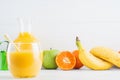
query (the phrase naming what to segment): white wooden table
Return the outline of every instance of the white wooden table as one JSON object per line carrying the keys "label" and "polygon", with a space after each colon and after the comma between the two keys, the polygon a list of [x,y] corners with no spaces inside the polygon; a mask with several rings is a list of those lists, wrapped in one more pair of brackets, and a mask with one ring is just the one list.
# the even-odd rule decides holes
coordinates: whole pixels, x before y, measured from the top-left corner
{"label": "white wooden table", "polygon": [[0,80],[120,80],[120,69],[116,68],[111,68],[113,69],[102,71],[98,71],[92,70],[85,68],[84,68],[77,70],[73,70],[65,71],[57,69],[58,70],[43,70],[43,68],[40,72],[40,73],[37,77],[33,78],[29,78],[25,79],[21,78],[23,79],[13,78],[13,77],[9,71],[0,71]]}

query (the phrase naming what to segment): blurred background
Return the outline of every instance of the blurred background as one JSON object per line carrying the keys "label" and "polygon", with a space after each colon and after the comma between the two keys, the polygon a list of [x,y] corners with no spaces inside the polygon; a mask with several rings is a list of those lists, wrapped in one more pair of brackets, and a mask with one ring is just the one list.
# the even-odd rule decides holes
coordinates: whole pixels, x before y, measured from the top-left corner
{"label": "blurred background", "polygon": [[13,41],[18,35],[20,31],[19,25],[17,19],[19,17],[23,18],[21,17],[31,18],[32,22],[32,31],[35,36],[39,39],[42,47],[42,49],[46,49],[53,48],[61,50],[68,50],[73,51],[71,50],[77,49],[75,43],[75,36],[79,36],[84,46],[87,50],[95,46],[106,46],[112,48],[116,50],[120,50],[120,4],[119,6],[120,1],[118,0],[0,0],[0,40],[4,40],[3,36],[4,34],[8,34],[12,37]]}

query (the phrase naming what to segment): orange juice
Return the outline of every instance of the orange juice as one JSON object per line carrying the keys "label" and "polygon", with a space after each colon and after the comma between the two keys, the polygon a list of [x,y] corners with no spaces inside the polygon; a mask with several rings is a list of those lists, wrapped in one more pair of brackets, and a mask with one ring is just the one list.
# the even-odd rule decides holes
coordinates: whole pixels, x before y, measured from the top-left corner
{"label": "orange juice", "polygon": [[[17,39],[14,41],[16,45],[20,50],[21,51],[17,51],[12,49],[10,50],[8,46],[8,63],[9,69],[13,75],[13,76],[18,77],[33,77],[37,75],[40,70],[40,69],[42,65],[42,60],[40,58],[40,52],[37,46],[37,49],[34,44],[33,46],[34,43],[38,43],[37,39],[31,34],[27,32],[22,32],[24,33],[20,33]],[[36,51],[37,50],[39,51]]]}
{"label": "orange juice", "polygon": [[13,42],[25,42],[29,43],[34,42],[38,42],[38,41],[31,33],[27,32],[23,32],[21,33],[20,33],[16,40]]}
{"label": "orange juice", "polygon": [[[20,33],[16,40],[13,42],[17,43],[15,42],[19,43],[17,42],[22,43],[24,42],[25,43],[29,43],[38,42],[38,41],[31,33],[27,32],[23,32],[21,33]],[[30,50],[32,49],[32,48],[31,44],[24,44],[20,45],[20,47],[21,50],[27,50],[25,49]]]}
{"label": "orange juice", "polygon": [[40,59],[36,57],[40,57],[36,55],[37,56],[33,55],[36,53],[28,52],[12,52],[11,51],[9,60],[10,62],[9,69],[13,75],[13,76],[18,77],[33,77],[37,75],[40,70],[42,63]]}

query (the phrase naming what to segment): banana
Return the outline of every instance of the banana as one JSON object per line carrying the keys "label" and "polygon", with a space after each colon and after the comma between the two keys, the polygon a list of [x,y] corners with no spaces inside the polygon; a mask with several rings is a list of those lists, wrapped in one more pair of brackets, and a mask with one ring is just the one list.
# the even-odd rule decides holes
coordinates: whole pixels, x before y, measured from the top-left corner
{"label": "banana", "polygon": [[113,64],[120,68],[120,54],[117,52],[109,48],[103,47],[98,46],[100,47],[95,47],[90,50],[90,53],[97,57],[98,57]]}
{"label": "banana", "polygon": [[92,53],[86,52],[85,48],[84,50],[83,48],[78,37],[76,37],[76,44],[79,50],[79,58],[83,64],[84,65],[89,68],[95,70],[106,70],[111,68],[112,66],[112,64],[103,60],[96,57],[91,54]]}

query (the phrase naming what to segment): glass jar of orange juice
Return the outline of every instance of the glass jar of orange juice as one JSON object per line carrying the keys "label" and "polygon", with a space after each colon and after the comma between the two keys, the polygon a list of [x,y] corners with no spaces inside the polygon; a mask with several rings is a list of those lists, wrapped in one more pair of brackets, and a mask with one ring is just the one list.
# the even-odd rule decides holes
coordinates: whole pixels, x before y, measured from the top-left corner
{"label": "glass jar of orange juice", "polygon": [[[25,27],[24,28],[22,25],[21,30],[18,36],[14,41],[14,43],[9,43],[8,48],[7,55],[8,63],[8,67],[10,71],[13,75],[15,77],[22,78],[33,77],[37,75],[40,71],[42,65],[42,61],[41,57],[42,59],[40,52],[41,54],[41,51],[39,47],[39,41],[34,37],[30,31],[30,27],[28,27],[28,29],[26,27],[26,30],[25,31]],[[21,22],[21,24],[25,24],[23,23]],[[27,31],[26,31],[27,30],[29,30]]]}
{"label": "glass jar of orange juice", "polygon": [[[39,72],[41,68],[42,62],[39,56],[39,54],[40,52],[38,43],[10,43],[8,47],[7,57],[8,61],[8,66],[10,71],[13,75],[14,77],[23,78],[35,77]],[[20,50],[18,50],[13,46],[16,45],[16,47]]]}

